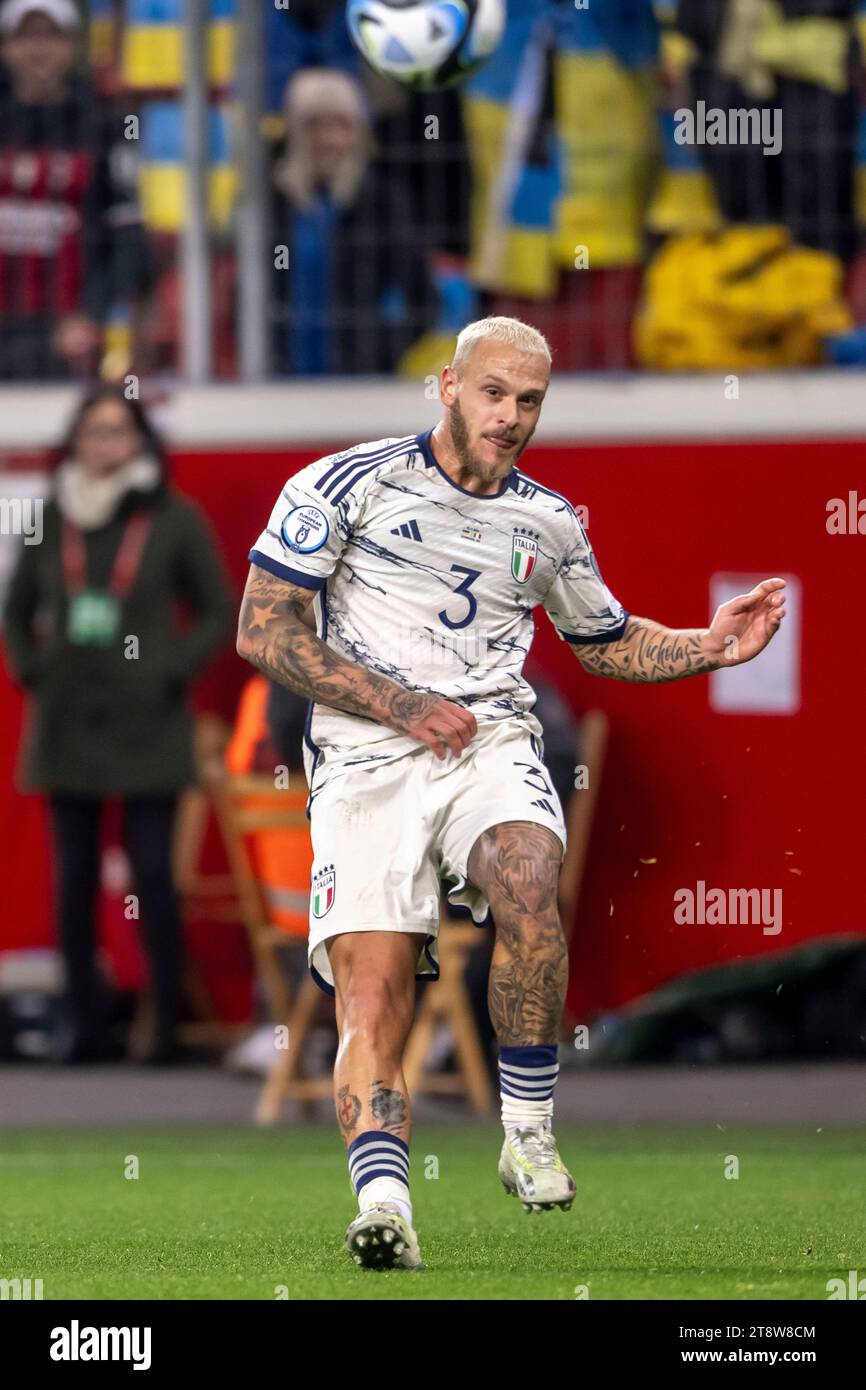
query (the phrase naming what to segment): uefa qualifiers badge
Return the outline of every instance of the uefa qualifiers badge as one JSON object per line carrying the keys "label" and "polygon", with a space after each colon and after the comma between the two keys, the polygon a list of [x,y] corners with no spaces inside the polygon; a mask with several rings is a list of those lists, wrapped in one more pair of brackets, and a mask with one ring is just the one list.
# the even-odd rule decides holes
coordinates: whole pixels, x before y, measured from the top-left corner
{"label": "uefa qualifiers badge", "polygon": [[327,866],[313,876],[311,889],[312,911],[314,917],[318,919],[324,917],[333,905],[335,894],[335,871],[334,866]]}
{"label": "uefa qualifiers badge", "polygon": [[328,519],[320,509],[310,504],[293,508],[286,516],[281,525],[281,535],[285,545],[293,551],[300,554],[310,554],[321,548],[328,539],[329,531]]}
{"label": "uefa qualifiers badge", "polygon": [[538,547],[538,541],[537,534],[520,529],[514,531],[512,545],[511,568],[512,577],[519,583],[524,583],[528,580],[534,569],[537,561]]}

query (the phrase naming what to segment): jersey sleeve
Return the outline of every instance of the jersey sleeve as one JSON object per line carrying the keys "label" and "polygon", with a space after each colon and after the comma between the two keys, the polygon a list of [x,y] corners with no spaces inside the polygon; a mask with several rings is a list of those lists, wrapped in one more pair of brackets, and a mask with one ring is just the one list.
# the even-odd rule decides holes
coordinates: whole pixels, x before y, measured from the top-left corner
{"label": "jersey sleeve", "polygon": [[543,605],[560,638],[575,645],[612,642],[622,636],[629,615],[606,586],[588,539],[575,512],[568,511],[561,562],[555,579],[543,601]]}
{"label": "jersey sleeve", "polygon": [[286,482],[274,506],[267,524],[248,554],[250,562],[291,583],[315,590],[320,590],[337,566],[363,508],[368,476],[342,454],[318,460],[302,469]]}

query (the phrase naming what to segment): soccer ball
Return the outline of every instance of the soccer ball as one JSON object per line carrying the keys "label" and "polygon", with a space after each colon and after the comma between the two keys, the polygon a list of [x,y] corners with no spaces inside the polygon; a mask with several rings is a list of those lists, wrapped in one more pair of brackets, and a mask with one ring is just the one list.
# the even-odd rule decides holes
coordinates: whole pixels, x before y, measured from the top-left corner
{"label": "soccer ball", "polygon": [[483,64],[500,43],[506,19],[505,0],[347,0],[347,23],[353,42],[370,65],[379,73],[418,90],[429,91],[449,87],[463,80]]}

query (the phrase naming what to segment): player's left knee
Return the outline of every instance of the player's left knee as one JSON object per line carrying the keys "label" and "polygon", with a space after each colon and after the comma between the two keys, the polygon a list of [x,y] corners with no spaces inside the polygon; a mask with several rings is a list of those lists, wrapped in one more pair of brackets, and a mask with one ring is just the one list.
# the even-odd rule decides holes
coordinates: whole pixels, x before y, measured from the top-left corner
{"label": "player's left knee", "polygon": [[545,827],[529,822],[506,822],[494,826],[483,832],[474,845],[468,861],[469,877],[487,896],[494,914],[510,911],[558,919],[558,883],[563,850],[560,839]]}

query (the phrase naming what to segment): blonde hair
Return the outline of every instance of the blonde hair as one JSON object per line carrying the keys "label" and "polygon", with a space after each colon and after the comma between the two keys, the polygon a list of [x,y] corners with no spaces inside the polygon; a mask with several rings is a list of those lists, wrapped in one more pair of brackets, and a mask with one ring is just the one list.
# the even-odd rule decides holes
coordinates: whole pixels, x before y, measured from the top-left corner
{"label": "blonde hair", "polygon": [[551,366],[552,358],[550,346],[546,339],[538,330],[518,319],[504,316],[489,316],[466,325],[459,334],[451,367],[461,376],[464,365],[476,345],[482,341],[492,341],[506,344],[522,352],[543,356]]}
{"label": "blonde hair", "polygon": [[331,195],[340,206],[349,206],[356,197],[368,163],[370,142],[370,117],[363,89],[358,81],[348,73],[338,69],[311,68],[298,71],[287,85],[284,97],[284,117],[289,138],[288,155],[277,163],[274,176],[280,190],[301,208],[308,209],[314,201],[315,181],[303,129],[304,122],[314,116],[337,114],[350,121],[361,134],[357,150],[349,154],[329,181]]}

